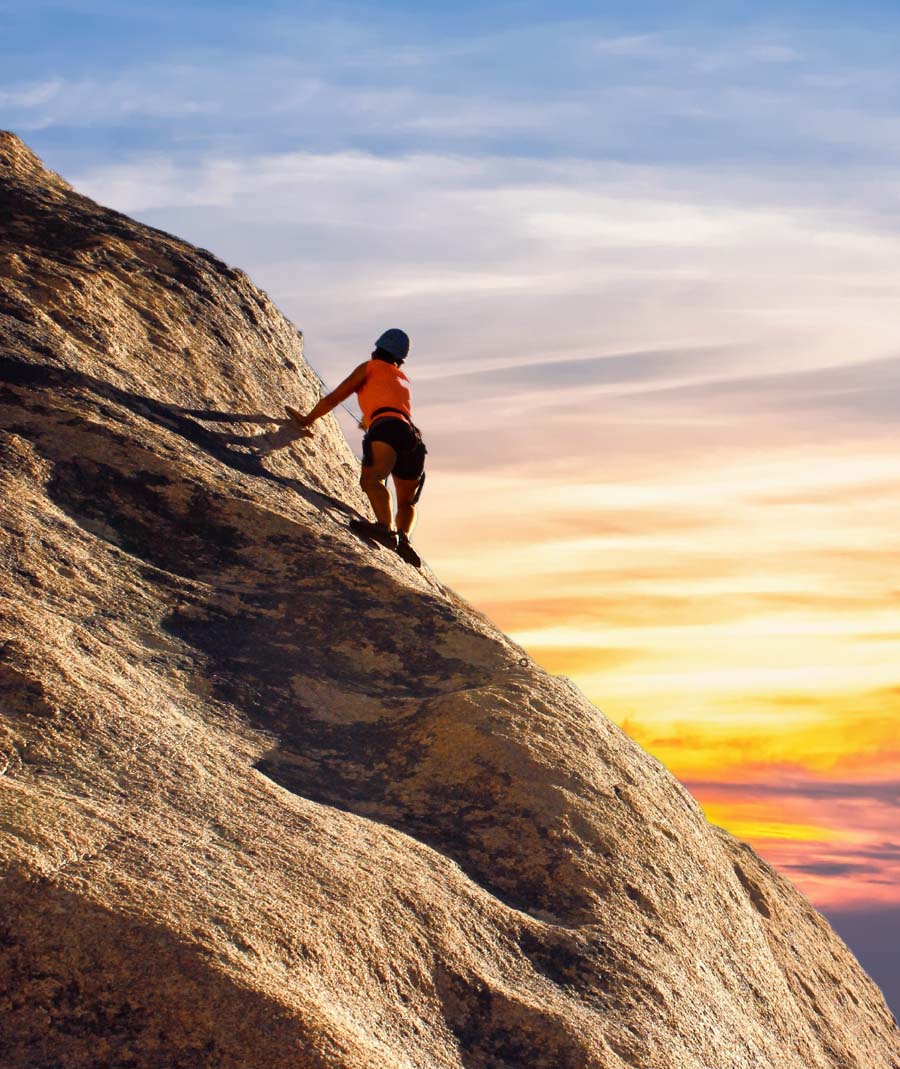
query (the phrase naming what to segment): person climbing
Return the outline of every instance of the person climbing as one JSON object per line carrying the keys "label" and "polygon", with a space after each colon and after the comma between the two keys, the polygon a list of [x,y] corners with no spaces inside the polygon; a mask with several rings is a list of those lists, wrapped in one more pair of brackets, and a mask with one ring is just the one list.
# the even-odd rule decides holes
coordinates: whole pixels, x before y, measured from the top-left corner
{"label": "person climbing", "polygon": [[[421,559],[409,541],[416,519],[416,509],[425,479],[424,464],[427,451],[419,431],[412,422],[409,381],[401,367],[408,355],[410,344],[408,334],[392,327],[377,339],[370,359],[360,365],[306,415],[286,405],[290,416],[306,429],[356,392],[362,416],[360,427],[365,430],[360,484],[370,502],[377,521],[351,520],[350,527],[358,534],[375,540],[398,553],[406,561],[419,568]],[[393,519],[390,494],[386,484],[389,476],[393,478],[397,507]]]}

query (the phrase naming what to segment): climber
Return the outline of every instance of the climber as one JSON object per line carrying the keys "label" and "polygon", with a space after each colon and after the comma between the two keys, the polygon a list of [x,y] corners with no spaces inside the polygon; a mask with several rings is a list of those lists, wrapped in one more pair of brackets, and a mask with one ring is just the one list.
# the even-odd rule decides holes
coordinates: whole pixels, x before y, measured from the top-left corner
{"label": "climber", "polygon": [[[377,522],[350,520],[350,528],[362,536],[373,539],[398,553],[406,561],[419,568],[421,559],[409,541],[416,520],[416,506],[425,480],[424,467],[426,447],[418,430],[412,422],[408,380],[401,367],[409,352],[409,338],[404,331],[395,328],[385,331],[377,340],[370,359],[360,365],[305,416],[287,405],[287,413],[306,430],[355,392],[362,414],[359,427],[365,430],[360,484],[370,501]],[[389,476],[393,478],[397,506],[395,524],[392,520],[391,499],[386,483]]]}

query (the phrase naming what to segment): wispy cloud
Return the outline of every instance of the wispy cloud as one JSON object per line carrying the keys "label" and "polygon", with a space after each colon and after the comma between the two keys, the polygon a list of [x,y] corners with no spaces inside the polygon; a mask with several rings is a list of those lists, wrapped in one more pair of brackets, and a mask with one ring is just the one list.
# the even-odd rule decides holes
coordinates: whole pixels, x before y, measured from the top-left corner
{"label": "wispy cloud", "polygon": [[[171,126],[148,122],[141,131],[146,145],[227,143],[244,155],[300,145],[314,151],[437,152],[590,159],[659,165],[731,163],[736,177],[751,163],[756,171],[783,170],[788,161],[805,171],[813,160],[818,171],[845,162],[848,149],[875,164],[897,162],[893,101],[900,79],[889,63],[872,70],[885,45],[875,32],[799,28],[762,15],[755,26],[719,24],[687,29],[675,20],[651,33],[611,33],[601,19],[517,19],[516,24],[490,29],[477,17],[443,25],[439,12],[420,12],[412,19],[388,8],[342,18],[339,4],[331,14],[232,9],[223,21],[202,10],[185,11],[164,2],[143,11],[111,10],[104,4],[72,5],[100,25],[130,28],[104,76],[85,76],[77,48],[50,69],[29,76],[36,83],[60,85],[49,97],[34,97],[24,83],[0,86],[12,106],[10,120],[17,128],[37,130],[169,117]],[[541,79],[522,57],[541,56]]]}
{"label": "wispy cloud", "polygon": [[[805,799],[863,799],[900,807],[900,780],[893,778],[885,780],[830,780],[798,775],[796,769],[778,768],[776,778],[774,766],[759,769],[757,776],[739,781],[688,781],[685,785],[695,793],[715,792],[718,797],[744,800],[771,799],[800,796]],[[900,859],[900,844],[886,841],[876,849],[863,851],[863,856],[881,859]]]}
{"label": "wispy cloud", "polygon": [[[767,782],[761,778],[744,789],[724,783],[690,783],[690,788],[712,820],[724,824],[749,840],[823,908],[827,910],[897,906],[900,883],[900,853],[893,830],[898,795],[896,780],[846,781],[804,776],[775,766],[759,771],[767,773]],[[784,790],[771,789],[770,782],[783,777],[787,785]]]}
{"label": "wispy cloud", "polygon": [[59,79],[52,79],[42,82],[27,84],[9,89],[0,92],[0,107],[23,111],[34,109],[45,108],[58,98],[64,88],[64,83]]}
{"label": "wispy cloud", "polygon": [[[380,157],[358,152],[331,154],[296,153],[247,159],[216,157],[197,166],[160,154],[75,175],[77,185],[107,203],[183,233],[247,267],[305,328],[312,343],[320,335],[326,373],[340,372],[338,350],[353,337],[346,327],[346,294],[353,293],[359,321],[394,317],[428,326],[421,359],[424,404],[430,404],[427,382],[459,368],[486,373],[479,387],[491,392],[490,368],[510,372],[519,365],[529,370],[495,377],[493,387],[521,394],[542,375],[535,365],[546,354],[542,384],[572,385],[583,401],[639,383],[640,391],[682,388],[682,393],[656,399],[672,413],[704,410],[704,419],[731,395],[784,400],[809,410],[810,398],[851,403],[861,380],[831,378],[811,395],[800,373],[830,364],[857,363],[877,356],[894,321],[893,301],[885,281],[897,274],[897,239],[849,214],[836,226],[836,209],[782,201],[758,205],[709,203],[710,176],[704,172],[648,172],[594,164],[445,156]],[[480,328],[460,346],[455,324],[474,315]],[[892,368],[873,365],[868,381],[873,388]],[[559,393],[559,405],[578,400]]]}
{"label": "wispy cloud", "polygon": [[141,78],[124,77],[105,79],[68,79],[57,77],[39,82],[29,82],[0,89],[0,105],[8,109],[7,123],[23,132],[44,130],[51,127],[87,127],[101,125],[119,125],[125,121],[148,120],[218,114],[222,105],[205,94],[190,95],[176,71],[159,69]]}

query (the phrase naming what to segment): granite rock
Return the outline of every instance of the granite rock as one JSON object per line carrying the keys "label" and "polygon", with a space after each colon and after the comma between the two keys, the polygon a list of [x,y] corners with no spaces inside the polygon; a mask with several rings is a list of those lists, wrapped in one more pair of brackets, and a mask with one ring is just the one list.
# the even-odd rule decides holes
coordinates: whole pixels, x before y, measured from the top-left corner
{"label": "granite rock", "polygon": [[321,388],[302,355],[302,337],[245,275],[202,250],[95,204],[50,173],[13,134],[0,135],[0,549],[3,554],[0,659],[0,894],[0,1045],[5,1069],[282,1069],[898,1069],[900,1035],[879,991],[823,918],[750,848],[708,823],[690,793],[565,680],[551,676],[435,576],[351,535],[346,520],[367,512],[354,455],[331,416],[306,438],[284,419],[283,403],[310,408]]}

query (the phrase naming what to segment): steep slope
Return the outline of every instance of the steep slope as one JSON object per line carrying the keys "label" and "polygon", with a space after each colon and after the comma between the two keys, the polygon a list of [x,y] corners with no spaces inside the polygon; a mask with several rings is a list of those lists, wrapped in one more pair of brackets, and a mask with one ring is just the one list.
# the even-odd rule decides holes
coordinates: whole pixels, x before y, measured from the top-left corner
{"label": "steep slope", "polygon": [[708,823],[688,793],[564,680],[549,676],[435,578],[349,535],[345,519],[363,509],[354,457],[331,419],[312,439],[296,439],[280,418],[282,400],[309,407],[318,393],[296,331],[245,277],[205,252],[93,204],[46,170],[15,137],[0,134],[0,440],[3,641],[0,656],[3,881],[0,927],[0,1039],[6,1067],[241,1067],[343,1069],[552,1067],[556,1069],[898,1069],[900,1036],[878,990],[819,914],[748,848]]}

